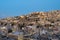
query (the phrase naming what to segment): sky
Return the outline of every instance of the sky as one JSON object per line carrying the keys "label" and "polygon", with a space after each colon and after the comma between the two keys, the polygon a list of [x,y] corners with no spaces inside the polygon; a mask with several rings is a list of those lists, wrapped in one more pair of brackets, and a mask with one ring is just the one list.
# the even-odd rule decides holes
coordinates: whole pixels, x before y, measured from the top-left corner
{"label": "sky", "polygon": [[0,18],[8,17],[13,16],[17,16],[29,14],[29,13],[34,12],[47,11],[56,10],[60,10],[60,0],[0,0]]}

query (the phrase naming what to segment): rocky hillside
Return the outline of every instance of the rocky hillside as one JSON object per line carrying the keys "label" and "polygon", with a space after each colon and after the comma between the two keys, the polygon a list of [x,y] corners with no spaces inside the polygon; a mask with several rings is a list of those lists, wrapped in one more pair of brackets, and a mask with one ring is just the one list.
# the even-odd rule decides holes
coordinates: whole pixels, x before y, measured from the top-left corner
{"label": "rocky hillside", "polygon": [[[33,39],[38,40],[48,40],[49,38],[49,40],[53,39],[51,40],[55,39],[53,40],[57,39],[55,40],[59,39],[60,40],[60,10],[54,10],[56,11],[44,12],[34,12],[30,14],[26,15],[19,16],[9,17],[1,19],[0,20],[0,39],[3,40],[1,39],[5,40],[9,39],[10,40],[30,40],[32,39],[35,40]],[[50,38],[50,36],[51,36],[51,37]]]}
{"label": "rocky hillside", "polygon": [[31,14],[19,16],[12,17],[8,17],[3,19],[0,19],[0,25],[2,25],[3,26],[8,24],[9,22],[12,26],[12,24],[22,24],[26,26],[26,25],[33,24],[31,25],[36,24],[41,24],[42,25],[49,24],[58,25],[56,24],[60,25],[60,11],[58,10],[54,10],[56,11],[44,12],[32,12]]}

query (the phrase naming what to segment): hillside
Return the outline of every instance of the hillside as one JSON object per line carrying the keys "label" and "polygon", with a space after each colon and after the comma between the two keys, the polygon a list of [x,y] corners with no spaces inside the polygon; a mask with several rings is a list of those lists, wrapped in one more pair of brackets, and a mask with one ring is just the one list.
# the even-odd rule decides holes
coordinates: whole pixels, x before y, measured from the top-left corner
{"label": "hillside", "polygon": [[[3,36],[7,38],[5,39],[10,39],[9,38],[12,40],[12,39],[19,40],[24,40],[22,39],[26,40],[30,40],[33,39],[34,40],[34,39],[38,40],[42,39],[40,40],[47,40],[50,39],[48,40],[52,39],[56,40],[53,38],[59,39],[60,40],[60,10],[54,10],[56,11],[42,12],[33,12],[29,14],[20,16],[9,17],[1,19],[0,20],[0,38],[6,40],[3,38],[1,37]],[[54,36],[56,35],[59,37]],[[50,37],[51,35],[51,39]],[[40,37],[41,37],[41,38],[40,39]],[[47,38],[48,38],[49,39],[47,39]]]}
{"label": "hillside", "polygon": [[[52,24],[58,24],[56,23],[60,24],[59,21],[60,23],[60,11],[58,10],[54,10],[56,11],[44,12],[33,12],[30,14],[21,16],[9,17],[5,18],[0,20],[0,25],[4,25],[8,23],[12,24],[12,23],[16,24],[16,23],[20,24],[24,23],[25,25],[31,24],[29,23],[33,24],[37,24],[38,23],[42,25],[54,23]],[[28,23],[29,24],[27,24],[27,23]]]}

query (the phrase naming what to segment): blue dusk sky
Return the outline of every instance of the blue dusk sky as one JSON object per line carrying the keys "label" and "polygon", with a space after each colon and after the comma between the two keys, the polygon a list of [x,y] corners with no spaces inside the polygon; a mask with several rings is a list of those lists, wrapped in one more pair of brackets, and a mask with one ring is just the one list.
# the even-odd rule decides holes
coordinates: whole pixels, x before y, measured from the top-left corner
{"label": "blue dusk sky", "polygon": [[60,10],[60,0],[0,0],[0,18],[8,17],[12,16],[16,16],[28,14],[28,13],[33,12],[46,11],[56,10]]}

